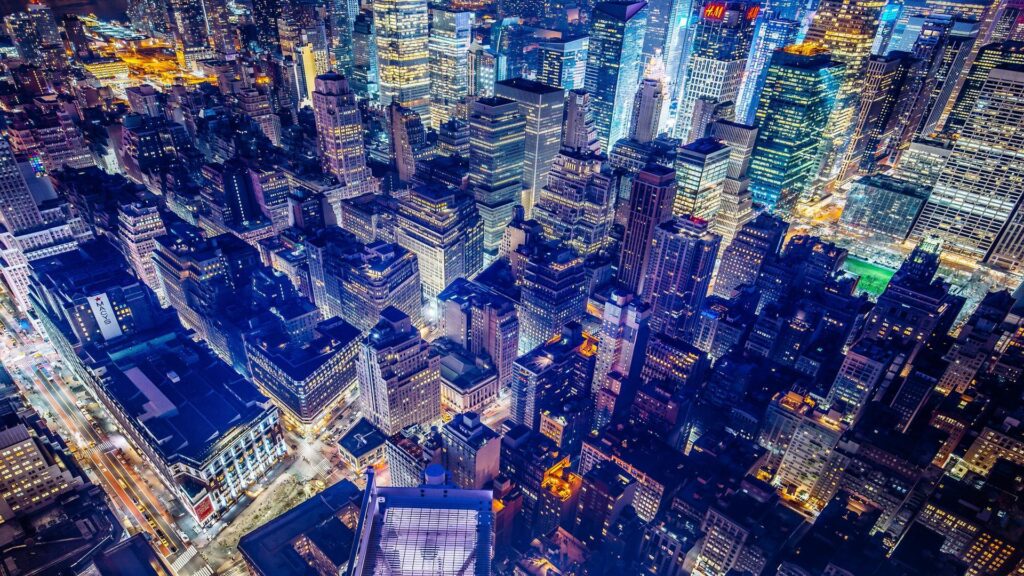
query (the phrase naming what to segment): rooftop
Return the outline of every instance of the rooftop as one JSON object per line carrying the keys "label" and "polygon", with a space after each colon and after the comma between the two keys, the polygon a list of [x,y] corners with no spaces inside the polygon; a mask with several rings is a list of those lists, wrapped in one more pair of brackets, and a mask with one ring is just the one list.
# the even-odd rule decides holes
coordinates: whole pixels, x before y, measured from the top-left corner
{"label": "rooftop", "polygon": [[361,418],[339,441],[340,447],[356,459],[375,450],[385,443],[387,439],[383,432],[376,427],[365,418]]}
{"label": "rooftop", "polygon": [[327,549],[333,561],[341,552],[349,553],[354,542],[354,532],[338,519],[355,511],[360,504],[361,491],[348,480],[342,480],[241,538],[237,547],[242,555],[257,574],[271,576],[305,576],[310,573],[311,568],[295,549],[294,543],[304,536],[308,537],[320,548],[322,543],[331,542]]}

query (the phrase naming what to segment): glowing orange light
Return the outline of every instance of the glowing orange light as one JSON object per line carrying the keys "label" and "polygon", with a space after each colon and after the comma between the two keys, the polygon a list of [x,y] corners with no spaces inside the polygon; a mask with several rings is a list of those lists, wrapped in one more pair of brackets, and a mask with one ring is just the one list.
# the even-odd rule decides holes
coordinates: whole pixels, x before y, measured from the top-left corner
{"label": "glowing orange light", "polygon": [[720,20],[723,18],[725,10],[725,3],[713,3],[707,5],[704,10],[703,15],[706,19]]}
{"label": "glowing orange light", "polygon": [[749,22],[755,20],[759,13],[760,9],[759,5],[756,5],[749,8],[746,13],[746,18]]}

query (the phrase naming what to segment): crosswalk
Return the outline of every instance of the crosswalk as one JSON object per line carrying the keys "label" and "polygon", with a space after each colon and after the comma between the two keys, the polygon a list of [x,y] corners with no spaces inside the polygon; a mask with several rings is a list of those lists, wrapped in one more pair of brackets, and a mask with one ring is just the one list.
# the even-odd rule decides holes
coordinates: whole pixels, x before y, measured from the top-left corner
{"label": "crosswalk", "polygon": [[200,570],[193,573],[192,576],[211,576],[214,572],[213,570],[208,564],[203,566]]}
{"label": "crosswalk", "polygon": [[320,462],[315,467],[318,475],[325,476],[329,476],[332,466],[329,460],[323,457]]}
{"label": "crosswalk", "polygon": [[172,569],[176,573],[182,569],[191,559],[195,557],[198,552],[197,548],[193,546],[188,546],[184,552],[172,563]]}

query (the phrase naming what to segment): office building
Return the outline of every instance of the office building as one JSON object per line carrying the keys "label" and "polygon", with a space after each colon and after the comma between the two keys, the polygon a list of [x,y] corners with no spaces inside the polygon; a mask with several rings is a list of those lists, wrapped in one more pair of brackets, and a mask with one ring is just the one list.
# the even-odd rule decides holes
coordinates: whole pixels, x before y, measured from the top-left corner
{"label": "office building", "polygon": [[498,434],[481,422],[479,414],[474,411],[454,415],[451,421],[443,426],[440,433],[443,443],[443,464],[450,474],[451,482],[458,487],[470,490],[480,490],[488,486],[500,472],[501,439]]}
{"label": "office building", "polygon": [[[634,367],[639,365],[638,353],[642,353],[647,337],[650,308],[632,294],[615,288],[610,294],[603,307],[599,337],[598,355],[595,370],[595,380],[592,388],[595,404],[598,396],[604,390],[611,387],[610,379],[614,379],[616,374],[624,378],[629,378],[635,371]],[[595,429],[606,423],[611,415],[607,414],[602,415],[595,409]]]}
{"label": "office building", "polygon": [[677,105],[678,109],[674,135],[684,142],[690,142],[705,137],[710,118],[701,117],[700,108],[717,108],[724,119],[732,120],[739,95],[747,59],[754,32],[754,24],[760,9],[758,4],[753,2],[707,2],[699,10],[682,87],[683,91]]}
{"label": "office building", "polygon": [[526,135],[526,121],[517,102],[501,97],[477,99],[472,105],[469,118],[470,132],[470,185],[483,224],[484,266],[496,259],[504,231],[512,219],[515,206],[521,203],[525,163]]}
{"label": "office building", "polygon": [[395,103],[413,110],[422,118],[430,118],[430,92],[428,3],[424,0],[384,0],[373,3],[373,24],[376,37],[377,65],[380,101],[385,106]]}
{"label": "office building", "polygon": [[800,26],[799,22],[766,14],[767,18],[757,26],[749,58],[745,68],[743,83],[737,98],[735,118],[737,122],[745,124],[753,123],[767,76],[768,68],[773,54],[778,50],[795,43]]}
{"label": "office building", "polygon": [[168,3],[168,10],[174,34],[175,48],[179,64],[187,68],[198,70],[199,62],[213,57],[208,35],[209,26],[203,0],[174,0]]}
{"label": "office building", "polygon": [[535,248],[528,257],[522,280],[522,295],[520,305],[520,330],[518,351],[521,355],[527,353],[559,333],[565,326],[582,318],[585,312],[586,300],[586,275],[582,258],[569,247],[555,243],[543,243]]}
{"label": "office building", "polygon": [[538,47],[540,66],[536,79],[540,83],[550,86],[559,87],[566,91],[579,90],[584,89],[585,85],[589,40],[587,36],[570,37],[564,36],[559,39],[552,39],[541,42]]}
{"label": "office building", "polygon": [[456,11],[435,6],[430,8],[430,28],[428,46],[429,51],[430,91],[430,113],[431,127],[437,130],[443,124],[456,116],[455,112],[456,106],[463,103],[468,93],[468,55],[474,16],[472,12]]}
{"label": "office building", "polygon": [[10,233],[17,233],[42,224],[42,217],[27,184],[21,168],[15,157],[7,138],[0,138],[0,221]]}
{"label": "office building", "polygon": [[602,151],[607,154],[615,143],[628,135],[633,103],[643,67],[642,52],[647,18],[646,1],[631,3],[601,2],[594,7],[590,26],[585,87],[592,99],[592,108]]}
{"label": "office building", "polygon": [[942,134],[952,136],[961,134],[974,113],[982,90],[992,69],[1004,65],[1024,65],[1024,42],[1006,42],[989,44],[980,47],[975,46],[977,53],[966,75],[961,76],[960,85],[942,128]]}
{"label": "office building", "polygon": [[519,329],[519,319],[515,302],[481,284],[459,277],[438,295],[441,322],[444,337],[464,348],[473,356],[488,356],[497,371],[500,388],[506,388],[511,384],[513,363],[518,355]]}
{"label": "office building", "polygon": [[443,442],[436,427],[426,428],[418,425],[408,427],[387,439],[385,445],[385,453],[392,486],[401,487],[415,487],[422,484],[426,468],[433,464],[441,465],[443,455]]}
{"label": "office building", "polygon": [[1021,266],[1021,212],[1018,205],[1023,190],[1016,183],[1019,179],[1020,163],[1016,159],[1023,149],[1016,134],[1024,119],[1024,73],[1019,67],[998,67],[991,71],[978,96],[978,105],[964,126],[962,135],[956,142],[938,180],[913,229],[912,238],[940,237],[944,242],[944,249],[976,262],[983,260],[1011,269]]}
{"label": "office building", "polygon": [[724,298],[731,298],[734,292],[744,286],[754,286],[764,262],[779,253],[789,225],[781,219],[763,212],[742,227],[733,240],[723,251],[714,286],[714,295]]}
{"label": "office building", "polygon": [[410,195],[399,203],[396,236],[397,243],[416,255],[419,266],[424,301],[429,304],[449,285],[458,277],[471,278],[483,268],[483,224],[471,196],[457,190],[437,187],[415,188]]}
{"label": "office building", "polygon": [[859,174],[872,174],[884,166],[891,165],[898,152],[904,148],[903,141],[913,135],[914,128],[920,121],[922,105],[919,101],[930,85],[927,79],[929,62],[910,53],[902,52],[890,52],[886,57],[874,56],[870,58],[866,67],[859,109],[849,150],[845,154],[844,164],[839,179],[845,183]]}
{"label": "office building", "polygon": [[676,156],[675,165],[677,189],[673,205],[673,215],[678,216],[686,215],[702,219],[712,224],[715,220],[722,202],[725,183],[731,158],[731,150],[729,146],[714,138],[700,138],[681,147]]}
{"label": "office building", "polygon": [[818,174],[825,149],[828,145],[825,136],[840,85],[844,77],[843,65],[834,61],[829,53],[818,45],[805,43],[786,47],[773,55],[756,115],[758,135],[751,160],[750,177],[754,202],[774,210],[785,211],[791,209],[811,187]]}
{"label": "office building", "polygon": [[365,417],[388,437],[411,425],[428,423],[440,417],[440,386],[439,359],[431,353],[429,345],[420,336],[408,317],[396,308],[390,307],[381,312],[381,321],[371,330],[361,346],[357,362],[357,370],[361,404]]}
{"label": "office building", "polygon": [[495,96],[515,101],[519,106],[520,115],[525,119],[525,151],[523,167],[522,196],[520,204],[524,207],[526,216],[530,218],[541,188],[546,185],[561,142],[565,91],[556,85],[549,86],[542,83],[521,78],[515,78],[495,83]]}
{"label": "office building", "polygon": [[343,188],[340,198],[351,198],[375,189],[373,178],[366,164],[366,153],[363,141],[363,126],[355,95],[345,77],[333,72],[317,76],[315,80],[316,88],[312,95],[313,106],[320,154],[324,170],[336,177]]}
{"label": "office building", "polygon": [[245,344],[249,367],[254,383],[273,400],[280,409],[286,426],[304,436],[316,435],[332,416],[332,411],[347,393],[351,392],[356,383],[355,361],[358,354],[361,332],[342,318],[333,318],[317,324],[311,339],[293,337],[277,327],[257,331],[246,338]]}
{"label": "office building", "polygon": [[379,79],[376,37],[372,11],[360,10],[359,14],[355,16],[352,34],[353,72],[351,79],[351,85],[360,97],[376,97],[379,93]]}
{"label": "office building", "polygon": [[531,430],[539,431],[541,422],[541,409],[552,399],[562,401],[569,398],[584,398],[589,397],[597,351],[597,340],[582,332],[577,324],[573,324],[551,337],[535,348],[522,355],[515,361],[509,417],[510,423],[525,426]]}
{"label": "office building", "polygon": [[118,240],[129,263],[137,276],[154,292],[159,292],[159,282],[152,256],[156,248],[155,238],[167,233],[162,218],[157,207],[140,203],[131,203],[118,206]]}
{"label": "office building", "polygon": [[569,95],[560,151],[554,157],[552,168],[539,195],[533,217],[540,223],[548,237],[565,242],[580,254],[586,256],[598,253],[608,247],[616,194],[615,186],[616,178],[605,168],[604,156],[596,152],[596,135],[590,111],[590,99],[585,92],[573,91]]}
{"label": "office building", "polygon": [[647,270],[655,230],[659,225],[672,217],[672,205],[676,188],[675,173],[673,169],[651,163],[638,173],[634,180],[630,196],[629,213],[621,249],[617,280],[630,293],[638,293]]}
{"label": "office building", "polygon": [[665,111],[667,84],[663,63],[659,56],[651,59],[646,68],[634,99],[629,131],[629,140],[641,143],[648,143],[657,138],[662,117]]}
{"label": "office building", "polygon": [[422,296],[418,260],[415,254],[399,245],[391,243],[373,242],[345,259],[342,265],[343,271],[338,279],[341,309],[340,316],[346,319],[362,332],[368,332],[377,322],[382,311],[391,305],[407,315],[415,326],[422,326]]}
{"label": "office building", "polygon": [[758,130],[753,126],[719,119],[710,126],[710,136],[729,146],[730,158],[717,214],[713,222],[713,230],[722,237],[723,246],[728,246],[742,227],[754,217],[753,200],[750,188],[749,170]]}
{"label": "office building", "polygon": [[596,548],[603,542],[613,524],[626,508],[632,505],[636,496],[637,484],[635,479],[613,462],[600,462],[583,475],[575,517],[571,531],[574,536],[591,548]]}
{"label": "office building", "polygon": [[659,225],[654,231],[647,271],[641,285],[640,295],[652,306],[650,323],[652,331],[684,339],[689,338],[696,326],[697,316],[701,311],[707,296],[721,239],[709,230],[708,223],[696,218],[676,217]]}

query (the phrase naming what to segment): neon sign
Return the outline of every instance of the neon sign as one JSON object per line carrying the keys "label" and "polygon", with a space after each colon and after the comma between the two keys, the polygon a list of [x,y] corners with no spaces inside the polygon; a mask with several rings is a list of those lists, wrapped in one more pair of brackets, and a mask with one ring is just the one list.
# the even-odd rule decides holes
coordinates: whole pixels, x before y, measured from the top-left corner
{"label": "neon sign", "polygon": [[746,13],[746,20],[751,21],[755,20],[759,13],[760,9],[759,5],[756,5],[749,7]]}
{"label": "neon sign", "polygon": [[723,20],[725,9],[726,8],[725,4],[716,2],[706,5],[703,12],[703,16],[705,19],[718,20]]}

